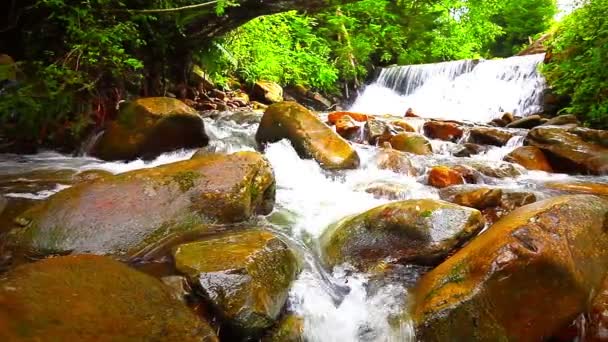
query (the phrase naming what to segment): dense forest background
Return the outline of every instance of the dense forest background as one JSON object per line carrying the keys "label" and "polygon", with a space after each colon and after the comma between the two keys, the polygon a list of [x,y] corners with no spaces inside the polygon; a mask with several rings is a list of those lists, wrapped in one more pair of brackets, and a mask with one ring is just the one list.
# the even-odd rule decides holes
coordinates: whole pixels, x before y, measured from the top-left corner
{"label": "dense forest background", "polygon": [[92,126],[99,126],[114,115],[117,103],[132,96],[165,95],[189,83],[192,70],[202,70],[207,78],[217,86],[226,89],[248,88],[259,79],[273,81],[285,86],[304,86],[328,94],[343,96],[360,87],[375,68],[395,64],[427,63],[468,58],[499,58],[514,55],[534,39],[548,32],[551,60],[543,69],[556,93],[571,97],[570,105],[564,110],[577,114],[590,125],[606,128],[608,107],[608,72],[604,66],[608,49],[608,28],[604,19],[608,6],[608,0],[579,1],[575,11],[559,22],[554,21],[557,9],[555,0],[368,0],[325,3],[320,1],[293,1],[301,11],[284,11],[283,1],[268,2],[276,14],[249,19],[265,12],[245,1],[224,0],[204,2],[190,0],[9,0],[2,5],[5,16],[0,32],[0,50],[5,60],[0,62],[0,77],[3,81],[0,105],[1,136],[13,139],[44,141],[67,135],[76,140]]}

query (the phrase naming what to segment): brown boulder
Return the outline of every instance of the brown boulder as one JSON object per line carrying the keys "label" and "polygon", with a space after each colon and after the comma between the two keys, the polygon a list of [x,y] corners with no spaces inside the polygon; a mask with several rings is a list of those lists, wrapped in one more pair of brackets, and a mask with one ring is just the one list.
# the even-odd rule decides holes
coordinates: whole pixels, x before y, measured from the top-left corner
{"label": "brown boulder", "polygon": [[139,158],[152,159],[165,152],[183,148],[192,148],[206,146],[209,140],[205,132],[203,120],[194,109],[175,99],[163,97],[141,98],[128,103],[121,109],[117,119],[109,123],[104,132],[94,145],[89,152],[93,156],[105,160],[131,160]]}
{"label": "brown boulder", "polygon": [[263,116],[256,135],[257,142],[262,145],[279,141],[285,138],[289,140],[299,155],[304,158],[314,158],[324,169],[351,169],[359,167],[359,156],[350,144],[336,133],[313,113],[304,107],[294,102],[284,102],[270,106]]}
{"label": "brown boulder", "polygon": [[598,142],[590,139],[594,134],[601,137],[601,131],[575,129],[571,131],[553,126],[541,126],[530,131],[526,138],[526,144],[537,147],[544,152],[555,171],[561,172],[591,174],[602,174],[608,172],[608,147],[603,146]]}
{"label": "brown boulder", "polygon": [[469,130],[470,137],[468,142],[483,145],[505,146],[509,140],[513,137],[513,134],[507,131],[500,129],[496,128],[482,127],[476,127]]}
{"label": "brown boulder", "polygon": [[449,167],[445,166],[437,166],[433,167],[429,173],[428,180],[428,184],[434,187],[439,188],[443,188],[454,185],[462,184],[466,183],[461,173]]}
{"label": "brown boulder", "polygon": [[350,116],[346,115],[338,120],[335,125],[337,133],[345,139],[350,140],[354,138],[359,136],[361,128]]}
{"label": "brown boulder", "polygon": [[256,214],[269,214],[274,205],[274,176],[270,165],[262,155],[254,152],[240,152],[230,155],[212,154],[194,159],[102,178],[94,181],[81,183],[60,192],[22,214],[21,218],[28,226],[11,231],[10,244],[15,248],[28,254],[40,255],[76,253],[111,254],[116,256],[129,255],[171,234],[176,234],[192,230],[207,229],[202,223],[209,222],[227,223],[244,221]]}
{"label": "brown boulder", "polygon": [[543,123],[542,119],[540,115],[532,115],[514,121],[506,125],[507,128],[521,128],[530,129],[540,125]]}
{"label": "brown boulder", "polygon": [[503,218],[420,280],[415,291],[415,304],[412,315],[417,328],[417,338],[424,341],[537,341],[547,339],[585,310],[591,294],[596,293],[602,283],[608,263],[608,236],[606,232],[608,212],[608,201],[594,196],[579,195],[557,197],[520,208]]}
{"label": "brown boulder", "polygon": [[3,275],[0,290],[0,340],[7,341],[195,341],[218,342],[214,330],[180,301],[174,299],[168,290],[159,280],[105,257],[89,255],[79,255],[52,258],[20,266]]}
{"label": "brown boulder", "polygon": [[529,170],[538,170],[548,172],[553,172],[552,168],[544,154],[539,148],[532,146],[523,146],[517,148],[506,156],[504,159],[505,161],[518,164],[524,167]]}
{"label": "brown boulder", "polygon": [[381,148],[376,157],[376,163],[379,169],[383,169],[392,171],[396,173],[411,176],[416,176],[417,172],[407,155],[405,153],[389,148]]}
{"label": "brown boulder", "polygon": [[459,140],[463,136],[463,132],[462,128],[458,124],[454,122],[444,121],[428,121],[423,125],[424,134],[428,137],[432,139],[437,139],[454,142]]}
{"label": "brown boulder", "polygon": [[577,120],[576,116],[569,114],[565,114],[567,115],[562,115],[549,119],[546,123],[542,124],[545,126],[549,126],[553,125],[557,126],[566,125],[578,125],[579,123],[578,118]]}
{"label": "brown boulder", "polygon": [[456,204],[481,210],[492,207],[495,207],[500,205],[503,194],[502,190],[484,187],[474,187],[466,186],[464,187],[451,187],[443,189],[440,193],[441,198],[445,200]]}
{"label": "brown boulder", "polygon": [[416,132],[416,131],[407,121],[403,120],[394,120],[396,121],[392,121],[391,124],[392,125],[401,129],[406,132]]}
{"label": "brown boulder", "polygon": [[273,82],[267,81],[259,81],[254,84],[252,92],[253,97],[260,101],[267,103],[278,103],[283,101],[283,88],[279,85]]}

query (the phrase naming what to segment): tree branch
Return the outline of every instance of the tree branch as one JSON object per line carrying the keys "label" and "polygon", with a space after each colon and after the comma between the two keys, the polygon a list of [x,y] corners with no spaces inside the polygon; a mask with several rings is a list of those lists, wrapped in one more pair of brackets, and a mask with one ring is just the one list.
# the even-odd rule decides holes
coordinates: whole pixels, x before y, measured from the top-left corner
{"label": "tree branch", "polygon": [[204,7],[216,4],[220,1],[218,0],[215,0],[207,2],[191,5],[176,8],[160,9],[144,9],[140,10],[132,9],[125,9],[109,10],[109,12],[116,12],[139,13],[152,13],[150,14],[159,13],[167,13],[176,12]]}

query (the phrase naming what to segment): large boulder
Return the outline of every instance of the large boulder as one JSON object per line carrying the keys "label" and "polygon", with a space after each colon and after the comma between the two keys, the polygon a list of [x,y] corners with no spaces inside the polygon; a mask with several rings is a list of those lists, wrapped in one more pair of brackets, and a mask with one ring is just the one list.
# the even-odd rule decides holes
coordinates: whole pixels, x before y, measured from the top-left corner
{"label": "large boulder", "polygon": [[323,260],[329,268],[342,263],[349,263],[361,270],[367,270],[382,262],[412,263],[431,265],[440,260],[480,231],[485,223],[479,211],[438,200],[423,199],[389,203],[358,215],[347,217],[331,225],[323,234],[320,240]]}
{"label": "large boulder", "polygon": [[192,148],[204,146],[208,144],[209,139],[205,132],[203,120],[195,110],[177,99],[161,97],[153,98],[140,98],[125,105],[120,111],[117,119],[109,123],[101,136],[92,147],[89,152],[92,156],[105,160],[131,160],[139,158],[152,159],[165,152],[183,148]]}
{"label": "large boulder", "polygon": [[[600,142],[602,136],[601,131],[577,129],[568,130],[553,126],[542,126],[531,130],[527,136],[525,141],[527,145],[534,146],[542,150],[548,158],[554,170],[561,172],[591,174],[602,174],[608,172],[608,147],[604,145]],[[598,140],[593,140],[596,136]]]}
{"label": "large boulder", "polygon": [[529,170],[538,170],[548,172],[552,172],[553,170],[549,162],[542,151],[538,148],[533,146],[522,146],[517,148],[507,155],[504,159],[505,161],[518,164],[524,167]]}
{"label": "large boulder", "polygon": [[547,188],[554,190],[562,191],[567,193],[578,194],[591,194],[601,196],[608,196],[608,183],[592,182],[579,181],[559,182],[554,181],[552,182],[548,182],[544,184]]}
{"label": "large boulder", "polygon": [[105,257],[89,255],[80,255],[46,259],[35,263],[22,265],[2,276],[0,288],[0,340],[5,341],[207,341],[218,341],[213,329],[181,302],[175,299],[168,290],[159,280]]}
{"label": "large boulder", "polygon": [[519,128],[530,129],[540,125],[543,123],[542,118],[540,115],[531,115],[514,121],[506,125],[507,128]]}
{"label": "large boulder", "polygon": [[513,137],[513,134],[505,130],[496,128],[482,127],[476,127],[469,130],[469,138],[468,142],[483,145],[487,145],[502,146],[506,145],[509,140]]}
{"label": "large boulder", "polygon": [[283,88],[279,85],[273,82],[267,81],[259,81],[254,84],[252,92],[255,99],[267,103],[278,103],[283,101]]}
{"label": "large boulder", "polygon": [[78,184],[55,195],[24,213],[21,218],[28,225],[12,231],[9,241],[11,245],[29,254],[39,255],[77,253],[128,255],[170,234],[201,228],[201,223],[208,222],[232,223],[245,220],[255,214],[268,214],[272,209],[274,202],[274,176],[269,164],[263,156],[254,152],[241,152],[229,155],[212,154],[191,160],[126,173]]}
{"label": "large boulder", "polygon": [[433,153],[432,145],[424,136],[415,133],[405,132],[406,133],[401,133],[394,136],[390,139],[391,146],[395,149],[403,152],[407,152],[419,155],[429,155]]}
{"label": "large boulder", "polygon": [[359,156],[350,144],[336,133],[313,113],[304,107],[294,102],[283,102],[269,107],[263,116],[256,135],[256,140],[262,145],[275,142],[287,138],[301,157],[306,158],[314,158],[324,169],[352,169],[359,166]]}
{"label": "large boulder", "polygon": [[248,337],[257,335],[275,323],[286,301],[289,289],[298,272],[298,262],[294,254],[287,245],[273,234],[262,230],[253,229],[248,231],[234,232],[179,246],[173,252],[176,268],[188,277],[190,281],[202,289],[205,296],[215,310],[230,326]]}
{"label": "large boulder", "polygon": [[589,195],[556,197],[520,208],[503,218],[420,280],[415,291],[415,304],[413,308],[413,318],[417,328],[417,337],[424,341],[539,341],[551,337],[557,330],[571,322],[578,314],[584,312],[590,297],[601,285],[608,262],[608,201]]}

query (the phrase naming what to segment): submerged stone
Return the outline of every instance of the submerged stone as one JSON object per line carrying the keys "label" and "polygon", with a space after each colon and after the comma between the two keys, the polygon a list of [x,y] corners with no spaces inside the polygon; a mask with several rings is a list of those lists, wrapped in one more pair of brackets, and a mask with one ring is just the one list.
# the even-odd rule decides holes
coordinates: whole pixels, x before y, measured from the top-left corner
{"label": "submerged stone", "polygon": [[286,244],[270,232],[255,229],[214,236],[202,241],[185,244],[177,247],[173,254],[176,268],[188,277],[191,282],[202,289],[206,298],[225,321],[245,336],[256,336],[275,323],[286,301],[289,289],[298,272],[298,262],[295,255]]}
{"label": "submerged stone", "polygon": [[284,102],[270,106],[266,111],[256,134],[256,141],[262,145],[279,141],[287,138],[302,158],[314,158],[324,169],[351,169],[359,167],[359,156],[350,144],[319,119],[316,115],[304,107],[294,102]]}
{"label": "submerged stone", "polygon": [[417,337],[424,341],[537,341],[547,339],[585,310],[591,294],[596,293],[602,283],[608,263],[608,201],[595,196],[579,195],[557,197],[519,208],[496,223],[421,279],[415,291],[415,305],[413,309],[413,316],[417,329]]}
{"label": "submerged stone", "polygon": [[160,281],[109,258],[90,255],[80,255],[46,259],[35,263],[22,265],[3,275],[0,284],[0,341],[86,341],[95,340],[118,341],[197,341],[218,342],[214,330],[180,301],[176,300]]}
{"label": "submerged stone", "polygon": [[319,239],[325,264],[330,267],[343,263],[349,263],[361,270],[368,270],[383,261],[391,263],[413,263],[425,265],[433,265],[476,234],[482,229],[484,222],[480,212],[476,210],[437,200],[424,199],[394,202],[375,208],[361,214],[344,218],[330,226]]}
{"label": "submerged stone", "polygon": [[244,221],[253,215],[270,213],[274,203],[274,178],[272,169],[264,157],[256,152],[241,152],[229,155],[214,154],[194,159],[102,178],[94,181],[81,183],[60,192],[24,213],[21,218],[29,223],[25,228],[13,230],[9,240],[11,246],[29,255],[41,255],[75,253],[110,254],[117,256],[130,255],[140,249],[156,242],[169,235],[197,229],[207,229],[200,223],[211,222],[227,223]]}

